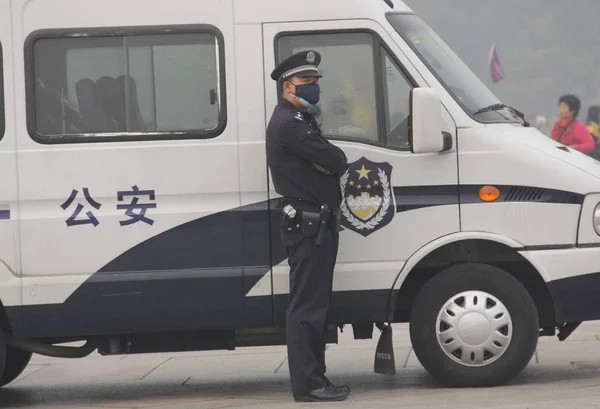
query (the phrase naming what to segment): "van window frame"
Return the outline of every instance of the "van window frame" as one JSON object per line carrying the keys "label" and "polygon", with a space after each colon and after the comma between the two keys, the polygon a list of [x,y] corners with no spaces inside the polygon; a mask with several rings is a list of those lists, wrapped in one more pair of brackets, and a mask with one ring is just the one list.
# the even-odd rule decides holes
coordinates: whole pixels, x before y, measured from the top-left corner
{"label": "van window frame", "polygon": [[[280,51],[279,40],[283,37],[336,34],[347,34],[351,33],[364,34],[370,34],[373,38],[373,52],[374,74],[375,85],[374,83],[376,105],[378,138],[374,141],[365,140],[365,139],[334,136],[323,134],[328,140],[333,140],[363,144],[401,152],[411,152],[412,144],[407,148],[401,148],[392,146],[388,146],[387,138],[386,125],[387,120],[385,113],[386,106],[385,95],[385,82],[383,76],[384,69],[383,60],[383,50],[387,52],[393,62],[397,65],[404,76],[410,83],[413,89],[419,87],[413,76],[408,72],[404,66],[398,59],[396,55],[376,31],[366,28],[346,28],[344,29],[339,29],[305,30],[301,31],[295,30],[288,30],[279,32],[274,38],[274,47],[275,67],[281,62],[279,56]],[[409,141],[412,141],[412,130],[409,124]],[[412,103],[411,106],[411,111],[409,115],[412,115]],[[275,92],[277,92],[277,85],[275,85]]]}
{"label": "van window frame", "polygon": [[[224,37],[222,33],[216,26],[208,24],[194,24],[189,25],[131,26],[92,27],[78,28],[43,29],[34,31],[27,36],[24,47],[25,57],[26,101],[27,128],[29,135],[35,142],[46,145],[60,144],[131,142],[181,140],[203,140],[216,138],[223,134],[228,124],[226,73],[226,58]],[[156,131],[140,133],[130,132],[101,133],[97,136],[90,134],[72,134],[53,136],[40,134],[37,129],[36,121],[34,47],[37,40],[45,39],[80,38],[103,37],[116,37],[146,35],[171,35],[174,34],[211,34],[217,39],[219,64],[218,71],[220,99],[220,110],[218,126],[214,129],[205,131],[200,130],[186,131]]]}
{"label": "van window frame", "polygon": [[5,103],[5,99],[6,95],[4,89],[4,70],[3,66],[4,62],[3,55],[4,50],[0,41],[0,140],[2,140],[6,132],[6,124]]}

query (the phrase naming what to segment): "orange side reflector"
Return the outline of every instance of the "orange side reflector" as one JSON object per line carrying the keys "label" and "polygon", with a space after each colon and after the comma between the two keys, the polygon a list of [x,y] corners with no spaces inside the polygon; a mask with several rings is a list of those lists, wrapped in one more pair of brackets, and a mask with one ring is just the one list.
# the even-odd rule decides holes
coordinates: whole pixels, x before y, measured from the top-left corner
{"label": "orange side reflector", "polygon": [[479,197],[482,201],[487,202],[492,202],[498,199],[500,195],[500,193],[499,189],[493,186],[482,186],[479,191]]}

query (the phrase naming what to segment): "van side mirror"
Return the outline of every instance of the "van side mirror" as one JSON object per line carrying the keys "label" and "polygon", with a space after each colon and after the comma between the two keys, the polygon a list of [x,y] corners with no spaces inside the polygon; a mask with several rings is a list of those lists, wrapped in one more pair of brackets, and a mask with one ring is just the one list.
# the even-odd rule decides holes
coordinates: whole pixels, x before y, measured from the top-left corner
{"label": "van side mirror", "polygon": [[443,126],[441,98],[438,92],[432,88],[414,88],[411,92],[410,98],[411,104],[411,130],[410,134],[411,142],[411,149],[412,153],[435,153],[450,150],[452,147],[452,139],[451,135],[442,132]]}

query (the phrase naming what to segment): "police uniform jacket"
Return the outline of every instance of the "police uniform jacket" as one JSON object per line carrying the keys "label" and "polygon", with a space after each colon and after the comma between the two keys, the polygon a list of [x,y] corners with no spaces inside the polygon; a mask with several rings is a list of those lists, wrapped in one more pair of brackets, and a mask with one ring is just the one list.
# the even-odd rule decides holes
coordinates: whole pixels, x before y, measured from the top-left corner
{"label": "police uniform jacket", "polygon": [[[341,193],[339,185],[339,180],[347,168],[347,158],[343,151],[323,137],[313,117],[309,114],[300,112],[293,104],[282,98],[280,103],[276,106],[266,133],[267,160],[270,167],[274,186],[277,193],[288,199],[298,199],[317,205],[326,204],[332,209],[338,209],[341,202]],[[331,175],[316,170],[314,163],[327,170]]]}

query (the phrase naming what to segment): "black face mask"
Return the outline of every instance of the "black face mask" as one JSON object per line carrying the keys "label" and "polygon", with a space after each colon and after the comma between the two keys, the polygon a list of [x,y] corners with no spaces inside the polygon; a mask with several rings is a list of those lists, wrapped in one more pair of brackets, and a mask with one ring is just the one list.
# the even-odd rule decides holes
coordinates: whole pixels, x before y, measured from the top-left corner
{"label": "black face mask", "polygon": [[318,83],[314,82],[314,83],[307,84],[295,85],[296,93],[295,91],[295,96],[300,99],[301,103],[307,108],[310,108],[315,105],[320,101],[320,87]]}

